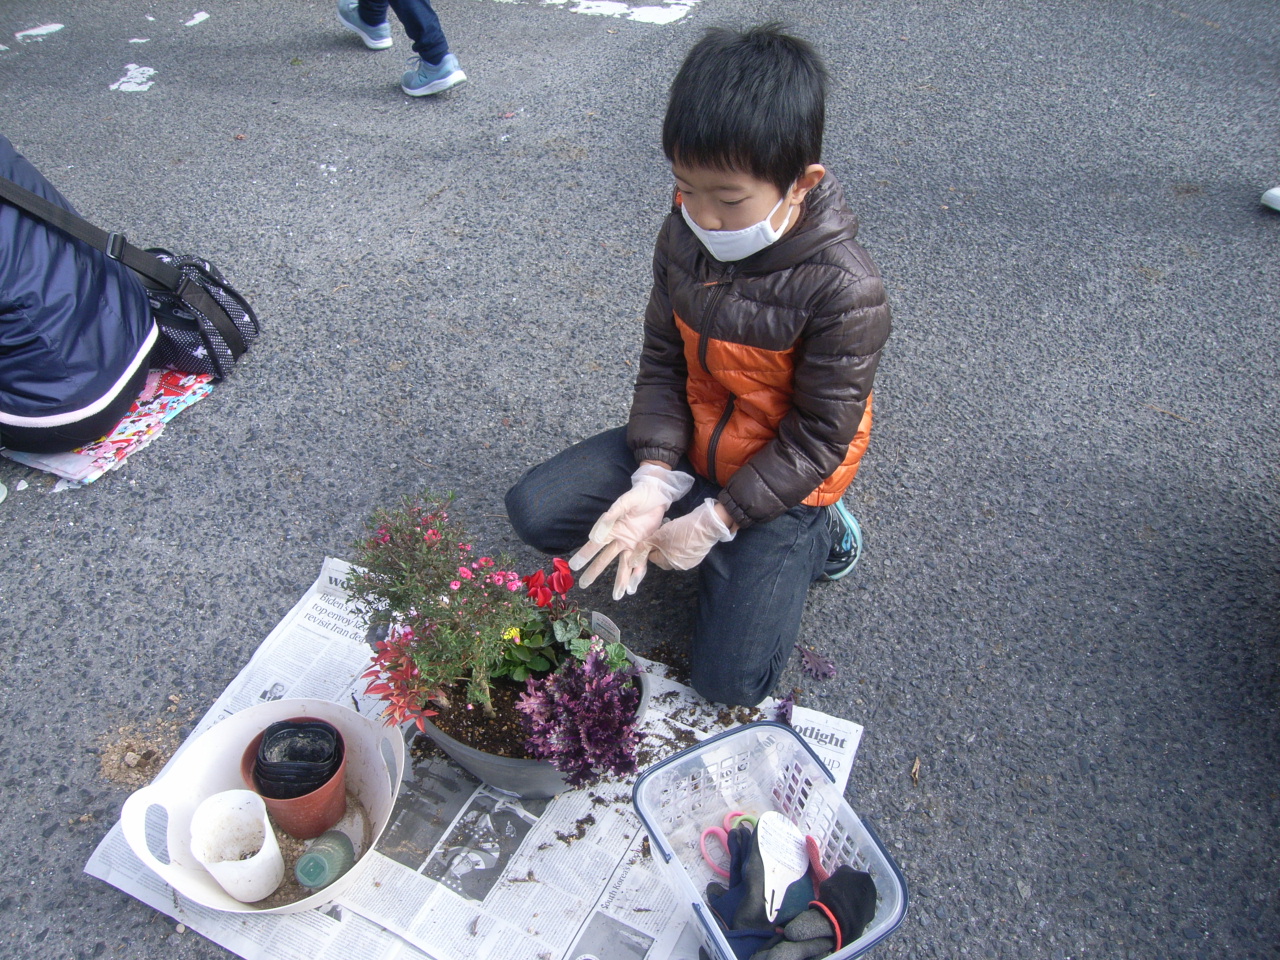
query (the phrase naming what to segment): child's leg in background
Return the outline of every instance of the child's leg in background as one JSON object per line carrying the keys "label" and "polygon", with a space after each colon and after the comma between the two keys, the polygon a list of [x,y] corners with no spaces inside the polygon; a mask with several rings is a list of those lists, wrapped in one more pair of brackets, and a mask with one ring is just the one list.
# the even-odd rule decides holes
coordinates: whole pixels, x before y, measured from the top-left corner
{"label": "child's leg in background", "polygon": [[360,17],[369,25],[385,23],[388,3],[397,15],[413,45],[414,52],[426,63],[437,65],[450,50],[438,17],[428,0],[359,0],[358,7]]}
{"label": "child's leg in background", "polygon": [[769,695],[793,651],[809,586],[821,573],[831,544],[825,508],[798,506],[769,522],[741,529],[733,541],[717,544],[699,566],[700,578],[698,607],[691,653],[692,685],[708,700],[735,705],[753,706]]}
{"label": "child's leg in background", "polygon": [[631,476],[638,466],[627,444],[625,427],[619,427],[587,439],[529,470],[506,494],[505,503],[512,527],[523,542],[547,554],[567,557],[585,544],[592,526],[617,498],[631,488]]}

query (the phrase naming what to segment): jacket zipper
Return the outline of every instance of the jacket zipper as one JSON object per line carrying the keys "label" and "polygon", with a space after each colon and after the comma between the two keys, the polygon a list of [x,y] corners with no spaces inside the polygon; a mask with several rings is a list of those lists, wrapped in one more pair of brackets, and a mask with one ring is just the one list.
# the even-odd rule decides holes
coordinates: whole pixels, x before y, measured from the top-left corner
{"label": "jacket zipper", "polygon": [[[705,373],[711,373],[707,364],[707,353],[716,312],[725,291],[734,279],[734,269],[731,265],[722,278],[707,284],[715,287],[708,305],[699,344],[699,361]],[[735,398],[730,392],[726,406],[708,442],[707,455],[709,479],[712,483],[719,484],[716,467],[716,453],[720,437],[734,410]]]}
{"label": "jacket zipper", "polygon": [[710,373],[706,360],[707,351],[716,311],[725,291],[734,279],[734,268],[730,267],[722,278],[703,285],[714,287],[707,309],[699,344],[699,361],[705,373]]}
{"label": "jacket zipper", "polygon": [[736,399],[733,394],[730,394],[723,413],[712,433],[708,443],[708,450],[707,454],[709,478],[713,484],[719,485],[716,467],[716,453],[721,435],[733,413]]}

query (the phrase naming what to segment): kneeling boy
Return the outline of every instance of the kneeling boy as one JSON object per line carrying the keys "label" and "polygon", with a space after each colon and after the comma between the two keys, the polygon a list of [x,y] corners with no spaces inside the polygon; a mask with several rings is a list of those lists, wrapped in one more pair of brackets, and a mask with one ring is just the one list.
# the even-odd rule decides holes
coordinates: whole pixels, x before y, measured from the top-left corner
{"label": "kneeling boy", "polygon": [[642,353],[628,425],[583,441],[530,471],[506,494],[512,526],[526,543],[552,554],[579,549],[571,562],[587,586],[616,558],[614,598],[634,594],[649,564],[701,573],[691,658],[693,686],[709,700],[752,706],[768,695],[792,652],[810,582],[843,577],[857,560],[862,534],[841,499],[867,446],[872,418],[872,382],[891,322],[880,273],[856,239],[858,226],[839,186],[821,163],[827,74],[811,46],[770,25],[739,32],[713,28],[692,48],[672,84],[662,141],[675,178],[674,206],[657,239]]}

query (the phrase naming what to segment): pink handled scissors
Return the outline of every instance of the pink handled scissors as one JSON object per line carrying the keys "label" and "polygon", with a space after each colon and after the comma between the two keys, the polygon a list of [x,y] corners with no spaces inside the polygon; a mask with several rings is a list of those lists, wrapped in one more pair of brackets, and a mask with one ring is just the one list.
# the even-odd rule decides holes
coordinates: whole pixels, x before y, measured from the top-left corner
{"label": "pink handled scissors", "polygon": [[756,816],[747,814],[740,811],[733,811],[725,815],[722,827],[712,826],[704,829],[700,835],[699,846],[700,852],[707,865],[714,873],[723,878],[728,878],[730,874],[729,870],[719,865],[709,854],[706,843],[708,835],[718,840],[727,857],[729,853],[728,833],[743,822],[749,823],[754,827],[758,820]]}

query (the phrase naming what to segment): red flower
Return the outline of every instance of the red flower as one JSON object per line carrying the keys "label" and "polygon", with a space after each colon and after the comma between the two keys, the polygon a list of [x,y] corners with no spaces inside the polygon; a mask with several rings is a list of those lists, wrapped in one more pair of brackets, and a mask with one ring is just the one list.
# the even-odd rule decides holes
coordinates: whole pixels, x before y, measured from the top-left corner
{"label": "red flower", "polygon": [[538,607],[545,607],[549,605],[553,595],[551,590],[546,585],[546,576],[543,570],[539,569],[532,574],[521,578],[528,588],[527,595],[535,600]]}
{"label": "red flower", "polygon": [[563,597],[574,586],[574,579],[567,561],[558,557],[553,559],[553,572],[550,577],[550,588]]}

